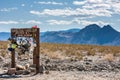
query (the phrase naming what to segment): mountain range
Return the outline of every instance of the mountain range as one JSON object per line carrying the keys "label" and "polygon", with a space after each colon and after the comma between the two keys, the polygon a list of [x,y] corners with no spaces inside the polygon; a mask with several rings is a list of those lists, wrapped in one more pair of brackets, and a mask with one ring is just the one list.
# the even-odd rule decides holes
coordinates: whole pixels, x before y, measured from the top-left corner
{"label": "mountain range", "polygon": [[9,36],[10,38],[10,33],[8,32],[0,32],[0,41],[4,41],[8,40]]}
{"label": "mountain range", "polygon": [[[119,32],[111,27],[110,25],[106,25],[102,27],[99,26],[95,24],[90,24],[92,25],[89,25],[85,27],[82,29],[78,29],[78,28],[66,30],[58,31],[53,31],[41,32],[40,35],[40,40],[41,42],[54,43],[58,43],[73,44],[85,44],[100,45],[113,45],[120,46],[120,32]],[[10,37],[10,33],[2,32],[0,34],[0,40],[6,40]]]}
{"label": "mountain range", "polygon": [[41,37],[41,42],[46,42],[55,43],[59,43],[74,44],[86,44],[101,45],[120,45],[120,32],[119,32],[114,29],[109,25],[104,25],[106,26],[101,27],[95,24],[90,24],[92,25],[89,25],[82,29],[74,29],[63,31],[53,31],[47,32],[43,35]]}

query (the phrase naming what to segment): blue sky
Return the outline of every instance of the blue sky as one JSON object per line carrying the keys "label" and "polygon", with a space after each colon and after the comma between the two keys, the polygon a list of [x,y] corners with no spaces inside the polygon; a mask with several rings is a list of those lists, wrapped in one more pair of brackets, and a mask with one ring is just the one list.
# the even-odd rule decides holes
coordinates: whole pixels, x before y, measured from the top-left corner
{"label": "blue sky", "polygon": [[40,28],[42,32],[46,31],[50,31],[63,30],[74,28],[80,28],[80,29],[90,24],[97,24],[101,26],[109,24],[115,29],[119,31],[120,31],[120,0],[1,0],[0,5],[0,32],[10,32],[10,29],[13,28],[29,28],[35,25],[36,25]]}

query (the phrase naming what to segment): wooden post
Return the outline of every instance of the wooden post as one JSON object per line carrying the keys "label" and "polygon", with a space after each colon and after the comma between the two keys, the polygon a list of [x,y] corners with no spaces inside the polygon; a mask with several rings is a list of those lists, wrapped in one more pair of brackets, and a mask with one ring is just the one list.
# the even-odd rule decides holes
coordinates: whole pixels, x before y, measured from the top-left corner
{"label": "wooden post", "polygon": [[[15,68],[15,50],[14,50],[12,51],[11,52],[11,68]],[[13,40],[13,35],[15,34],[11,33],[11,37]],[[12,30],[11,31],[12,33]]]}
{"label": "wooden post", "polygon": [[39,73],[39,68],[40,66],[39,63],[40,65],[39,60],[39,28],[37,28],[36,35],[36,73]]}
{"label": "wooden post", "polygon": [[36,73],[39,73],[39,69],[40,65],[39,60],[39,28],[35,28],[34,30],[35,30],[34,38],[36,45],[36,46],[33,53],[33,64],[37,65],[36,66]]}
{"label": "wooden post", "polygon": [[36,48],[35,46],[33,53],[33,63],[36,67]]}
{"label": "wooden post", "polygon": [[12,51],[11,52],[11,68],[15,68],[15,50],[14,50]]}

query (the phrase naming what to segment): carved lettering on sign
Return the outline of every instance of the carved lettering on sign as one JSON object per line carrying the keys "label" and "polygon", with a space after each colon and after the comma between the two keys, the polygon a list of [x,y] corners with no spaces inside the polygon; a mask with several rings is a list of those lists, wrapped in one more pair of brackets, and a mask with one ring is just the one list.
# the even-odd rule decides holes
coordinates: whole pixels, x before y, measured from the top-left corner
{"label": "carved lettering on sign", "polygon": [[37,30],[37,29],[33,28],[29,28],[21,29],[23,28],[19,29],[11,29],[11,32],[12,36],[20,37],[24,36],[22,37],[30,37],[34,36],[34,35]]}

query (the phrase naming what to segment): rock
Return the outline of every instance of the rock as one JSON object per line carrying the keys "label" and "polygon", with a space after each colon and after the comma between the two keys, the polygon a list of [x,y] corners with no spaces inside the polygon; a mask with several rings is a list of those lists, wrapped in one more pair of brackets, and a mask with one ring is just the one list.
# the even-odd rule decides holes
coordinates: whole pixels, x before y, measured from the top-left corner
{"label": "rock", "polygon": [[43,74],[44,69],[42,65],[38,68],[40,68],[39,72]]}
{"label": "rock", "polygon": [[9,62],[5,62],[3,65],[3,67],[10,67],[11,63]]}
{"label": "rock", "polygon": [[45,62],[45,64],[48,64],[50,61],[50,59],[47,59]]}
{"label": "rock", "polygon": [[45,74],[49,74],[49,73],[48,69],[46,72],[45,70]]}
{"label": "rock", "polygon": [[11,75],[16,73],[16,68],[12,68],[8,69],[8,70],[7,74],[10,75]]}
{"label": "rock", "polygon": [[25,66],[25,69],[28,69],[30,66],[31,65],[27,63]]}
{"label": "rock", "polygon": [[91,63],[87,62],[84,64],[88,65]]}
{"label": "rock", "polygon": [[85,71],[90,71],[92,69],[91,65],[85,65],[84,67]]}
{"label": "rock", "polygon": [[23,74],[23,70],[18,70],[20,71],[16,71],[16,73],[14,74],[19,75]]}
{"label": "rock", "polygon": [[98,65],[94,65],[92,69],[92,71],[101,71],[100,67]]}
{"label": "rock", "polygon": [[36,64],[33,64],[28,67],[36,68]]}
{"label": "rock", "polygon": [[3,67],[3,70],[8,70],[8,68],[7,67]]}
{"label": "rock", "polygon": [[4,57],[0,56],[0,62],[5,61]]}
{"label": "rock", "polygon": [[79,65],[76,67],[78,71],[82,71],[86,69],[82,66],[84,65]]}
{"label": "rock", "polygon": [[7,70],[3,70],[4,73],[7,73],[9,71]]}
{"label": "rock", "polygon": [[25,70],[26,69],[25,66],[20,65],[16,65],[16,69],[19,70]]}
{"label": "rock", "polygon": [[29,70],[25,70],[23,73],[23,75],[27,75],[31,73],[30,72]]}
{"label": "rock", "polygon": [[36,72],[36,68],[31,68],[30,66],[29,70],[32,72]]}

